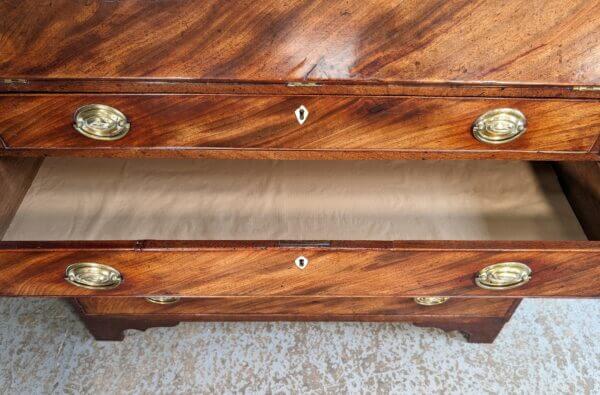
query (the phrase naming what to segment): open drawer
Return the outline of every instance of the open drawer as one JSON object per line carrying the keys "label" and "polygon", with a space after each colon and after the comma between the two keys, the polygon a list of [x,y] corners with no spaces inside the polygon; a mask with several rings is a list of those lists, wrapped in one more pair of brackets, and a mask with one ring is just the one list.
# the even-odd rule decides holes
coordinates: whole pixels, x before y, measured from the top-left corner
{"label": "open drawer", "polygon": [[8,296],[129,297],[166,296],[199,297],[413,297],[426,296],[471,297],[600,297],[600,241],[588,241],[561,188],[551,165],[496,161],[401,162],[315,162],[138,160],[55,158],[46,159],[0,243],[0,295]]}

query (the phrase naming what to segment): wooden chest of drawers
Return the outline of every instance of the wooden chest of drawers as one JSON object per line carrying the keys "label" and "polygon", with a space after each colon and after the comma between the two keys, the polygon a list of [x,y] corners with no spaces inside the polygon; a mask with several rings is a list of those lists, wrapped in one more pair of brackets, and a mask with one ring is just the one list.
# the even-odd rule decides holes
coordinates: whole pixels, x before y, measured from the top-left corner
{"label": "wooden chest of drawers", "polygon": [[[0,3],[0,236],[8,235],[0,244],[0,296],[70,297],[95,337],[119,340],[124,329],[176,324],[180,320],[400,320],[466,332],[474,342],[491,342],[523,297],[600,297],[600,21],[588,16],[600,14],[600,1],[521,1],[471,3],[461,1],[351,2],[315,0],[290,2],[202,1],[153,2],[55,1],[42,7],[34,0]],[[544,204],[543,190],[559,183],[585,235],[576,237],[571,226],[548,220],[543,213],[573,214],[550,204],[526,218],[516,218],[512,209],[483,194],[493,210],[468,214],[482,223],[501,222],[507,227],[552,228],[565,237],[547,240],[542,232],[533,237],[439,237],[375,237],[372,231],[386,213],[369,214],[369,221],[349,220],[336,226],[364,226],[364,236],[346,238],[306,231],[271,232],[255,210],[239,211],[246,197],[215,183],[215,179],[239,176],[239,189],[257,179],[245,178],[239,168],[218,170],[202,193],[217,191],[239,221],[252,223],[254,238],[220,232],[220,240],[208,237],[149,240],[131,237],[66,236],[52,212],[54,203],[74,198],[70,206],[91,208],[89,191],[102,189],[103,181],[127,168],[112,170],[108,162],[77,162],[75,157],[144,158],[311,160],[471,160],[472,168],[490,160],[552,161],[554,184],[540,183],[539,195],[524,195],[523,204]],[[403,167],[391,167],[405,184],[403,189],[381,191],[379,185],[400,183],[353,165],[345,174],[323,165],[288,172],[291,179],[322,174],[326,181],[297,183],[314,186],[315,197],[332,185],[348,186],[347,176],[374,180],[360,189],[344,189],[357,197],[356,212],[369,209],[358,197],[386,206],[374,197],[389,192],[390,210],[422,220],[464,215],[448,195],[448,203],[419,212],[419,203],[438,191],[476,196],[488,184],[447,176],[448,189],[424,171],[422,181],[433,185],[410,194],[419,182],[409,181]],[[76,189],[72,172],[55,174],[66,181],[33,188],[18,209],[45,157],[71,157],[74,165],[98,166],[100,171],[85,173],[99,185]],[[297,203],[270,207],[292,225],[295,214],[309,224],[322,214],[341,219],[342,194],[317,213]],[[21,222],[36,217],[45,236],[12,238]],[[273,182],[273,167],[260,173],[266,201],[273,202]],[[517,177],[529,184],[526,169],[510,174],[492,170],[477,179]],[[179,192],[195,200],[201,196],[188,175]],[[152,201],[150,188],[138,187],[140,207]],[[164,167],[165,180],[181,175]],[[116,186],[100,200],[124,192]],[[43,183],[50,170],[39,173],[36,183]],[[47,198],[46,208],[34,205]]]}

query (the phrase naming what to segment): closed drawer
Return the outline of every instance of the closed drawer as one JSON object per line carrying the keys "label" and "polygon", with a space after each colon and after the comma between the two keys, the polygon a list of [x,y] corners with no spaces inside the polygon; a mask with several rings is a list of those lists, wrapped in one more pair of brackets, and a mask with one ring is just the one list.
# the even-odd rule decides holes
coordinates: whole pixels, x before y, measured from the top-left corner
{"label": "closed drawer", "polygon": [[[140,296],[167,295],[191,297],[405,297],[428,296],[476,297],[600,297],[600,242],[586,239],[549,165],[493,161],[461,162],[340,162],[186,161],[75,159],[54,158],[43,165],[0,245],[0,295],[43,296]],[[500,286],[489,285],[489,279],[500,282]]]}
{"label": "closed drawer", "polygon": [[[0,134],[5,146],[4,154],[77,154],[91,156],[111,155],[128,156],[197,156],[263,158],[410,158],[420,157],[447,158],[582,159],[598,159],[599,147],[595,146],[600,128],[600,107],[595,100],[478,99],[464,98],[299,96],[159,95],[5,95],[0,98]],[[125,136],[113,141],[97,140],[78,133],[73,126],[73,115],[81,107],[93,103],[106,105],[120,111],[131,124]],[[518,109],[526,117],[526,128],[521,136],[499,145],[483,142],[473,137],[473,124],[483,113],[500,108]],[[505,128],[507,123],[496,122],[494,127]]]}
{"label": "closed drawer", "polygon": [[[78,303],[88,315],[192,315],[196,316],[235,315],[239,317],[268,315],[273,316],[320,316],[324,320],[328,316],[432,316],[449,316],[504,317],[510,313],[514,303],[514,299],[503,299],[451,298],[438,304],[428,305],[419,304],[411,298],[393,298],[388,297],[368,298],[355,297],[345,298],[301,297],[246,297],[224,298],[220,297],[206,298],[172,298],[163,304],[155,303],[156,299],[136,298],[114,298],[97,297],[77,299]],[[419,303],[428,303],[430,300],[419,300]]]}
{"label": "closed drawer", "polygon": [[[0,295],[43,296],[141,296],[156,295],[201,296],[383,296],[405,297],[423,296],[554,297],[600,297],[600,242],[451,242],[439,241],[407,242],[329,242],[326,247],[288,247],[277,242],[174,242],[73,242],[67,243],[45,242],[38,243],[4,242],[0,245]],[[475,281],[477,273],[486,267],[505,262],[522,262],[532,271],[530,281],[516,288],[490,290],[479,287]],[[92,289],[73,285],[65,281],[66,271],[73,264],[90,262],[106,265],[116,271],[122,280],[117,287]],[[296,263],[302,256],[307,266],[301,270]]]}

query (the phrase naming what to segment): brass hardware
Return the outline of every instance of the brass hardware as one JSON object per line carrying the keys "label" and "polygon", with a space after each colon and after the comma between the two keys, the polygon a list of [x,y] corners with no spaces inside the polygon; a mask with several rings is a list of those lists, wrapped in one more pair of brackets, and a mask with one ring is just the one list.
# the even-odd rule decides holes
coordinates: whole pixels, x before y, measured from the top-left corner
{"label": "brass hardware", "polygon": [[308,109],[303,105],[299,106],[295,111],[296,118],[299,124],[302,125],[304,124],[308,117],[309,113]]}
{"label": "brass hardware", "polygon": [[24,79],[4,79],[3,82],[5,84],[28,84],[28,80]]}
{"label": "brass hardware", "polygon": [[414,300],[417,304],[425,306],[432,306],[442,304],[446,302],[451,298],[447,297],[438,297],[433,296],[429,297],[418,297],[414,298]]}
{"label": "brass hardware", "polygon": [[287,85],[289,87],[317,87],[321,86],[321,84],[313,82],[288,82]]}
{"label": "brass hardware", "polygon": [[300,247],[304,248],[309,247],[314,248],[325,247],[329,247],[331,246],[331,242],[327,241],[278,241],[278,246],[281,247]]}
{"label": "brass hardware", "polygon": [[600,91],[600,86],[575,86],[571,89],[574,91]]}
{"label": "brass hardware", "polygon": [[118,286],[122,283],[123,279],[119,271],[109,266],[96,263],[84,262],[86,263],[78,263],[70,265],[66,268],[66,273],[65,280],[71,284],[83,288],[97,290],[103,290],[116,288]]}
{"label": "brass hardware", "polygon": [[306,257],[302,256],[300,256],[295,259],[295,264],[298,268],[303,269],[308,265],[309,261]]}
{"label": "brass hardware", "polygon": [[515,109],[507,108],[499,108],[487,112],[483,114],[473,123],[472,130],[473,136],[478,140],[485,143],[494,144],[500,144],[509,142],[517,138],[526,131],[527,121],[523,113]]}
{"label": "brass hardware", "polygon": [[147,297],[146,300],[147,301],[151,303],[164,305],[176,303],[180,301],[180,297],[159,296],[155,296],[157,297]]}
{"label": "brass hardware", "polygon": [[503,262],[486,267],[478,272],[475,279],[475,284],[482,288],[492,290],[505,290],[519,287],[525,284],[531,279],[532,273],[531,269],[525,264],[518,262]]}
{"label": "brass hardware", "polygon": [[108,141],[117,140],[125,136],[130,131],[130,123],[125,115],[118,110],[112,107],[100,104],[90,104],[79,108],[75,113],[73,119],[73,127],[80,133],[87,137],[94,139]]}

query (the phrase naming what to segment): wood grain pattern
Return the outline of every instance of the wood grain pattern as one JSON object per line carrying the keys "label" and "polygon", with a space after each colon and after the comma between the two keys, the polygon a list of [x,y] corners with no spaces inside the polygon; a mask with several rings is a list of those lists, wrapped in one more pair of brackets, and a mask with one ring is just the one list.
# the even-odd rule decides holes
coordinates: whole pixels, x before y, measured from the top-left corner
{"label": "wood grain pattern", "polygon": [[584,162],[580,163],[566,162],[556,162],[553,165],[562,188],[588,239],[593,240],[600,240],[600,162]]}
{"label": "wood grain pattern", "polygon": [[301,0],[292,2],[207,0],[149,1],[54,0],[41,3],[37,0],[8,0],[0,3],[0,60],[0,75],[8,77],[33,78],[161,78],[204,80],[300,81],[339,80],[345,81],[391,82],[486,81],[491,83],[600,84],[600,32],[598,19],[600,4],[597,0],[549,0],[469,1],[409,0],[398,3],[385,0],[354,1]]}
{"label": "wood grain pattern", "polygon": [[91,297],[77,299],[86,314],[105,315],[141,315],[164,314],[209,315],[229,314],[246,315],[306,315],[343,316],[362,315],[453,316],[506,317],[514,302],[514,299],[504,299],[452,298],[443,304],[432,306],[417,305],[412,298],[377,297],[246,297],[183,298],[175,304],[162,305],[149,302],[143,298],[113,298]]}
{"label": "wood grain pattern", "polygon": [[[301,314],[164,314],[114,315],[90,314],[86,313],[85,301],[96,301],[98,297],[73,300],[74,307],[81,317],[87,328],[96,340],[109,341],[120,341],[124,339],[124,331],[130,329],[144,331],[153,327],[172,327],[183,321],[351,321],[374,322],[390,322],[407,321],[421,327],[434,327],[447,331],[460,331],[465,334],[469,343],[492,343],[519,304],[521,299],[493,300],[461,300],[472,306],[477,305],[483,313],[482,317],[459,313],[455,315],[430,313],[422,315],[416,314],[347,314],[339,315],[328,313],[315,314],[309,315]],[[486,304],[491,304],[503,302],[504,315],[496,317],[486,312]]]}
{"label": "wood grain pattern", "polygon": [[518,160],[541,161],[600,161],[600,154],[592,153],[508,151],[452,150],[422,150],[418,151],[406,150],[303,150],[277,149],[229,149],[217,148],[213,149],[201,148],[145,148],[140,149],[134,148],[104,148],[76,149],[0,149],[0,157],[92,157],[115,158],[179,158],[202,159],[229,159],[242,160],[246,159],[285,160]]}
{"label": "wood grain pattern", "polygon": [[[122,241],[114,242],[0,242],[0,296],[135,296],[174,295],[195,297],[218,296],[378,296],[405,297],[422,296],[551,297],[600,297],[600,242],[533,242],[467,241],[331,242],[331,247],[285,247],[277,242],[203,241]],[[473,281],[476,272],[486,266],[504,261],[518,261],[527,264],[533,271],[533,279],[522,287],[501,292],[479,289]],[[66,283],[63,278],[66,266],[78,262],[96,262],[111,265],[122,273],[125,280],[117,289],[100,291],[82,289]],[[294,265],[294,260],[301,254],[310,260],[308,267],[302,271]]]}
{"label": "wood grain pattern", "polygon": [[552,99],[600,99],[600,90],[581,90],[574,86],[522,85],[510,85],[475,83],[469,84],[427,83],[383,83],[375,84],[332,82],[324,82],[300,85],[293,85],[283,82],[215,82],[174,80],[81,80],[63,79],[53,80],[9,79],[0,80],[0,93],[93,93],[116,94],[122,93],[163,94],[222,94],[245,95],[292,95],[296,96],[315,95],[380,96],[459,97],[531,98]]}
{"label": "wood grain pattern", "polygon": [[43,160],[40,158],[16,158],[0,157],[0,240],[1,240],[9,226],[34,178]]}
{"label": "wood grain pattern", "polygon": [[[320,157],[342,153],[375,159],[386,156],[445,154],[448,159],[464,154],[495,158],[523,159],[568,158],[581,155],[583,160],[597,157],[597,153],[589,153],[600,132],[600,104],[594,100],[475,99],[312,96],[144,95],[5,95],[0,98],[0,134],[10,151],[40,150],[44,152],[84,150],[86,155],[104,155],[120,150],[120,156],[158,155],[163,156],[192,156],[202,151],[247,150],[242,155],[261,157],[261,152],[283,150],[300,157],[318,153]],[[72,115],[79,106],[91,103],[102,103],[118,108],[130,118],[133,127],[125,138],[111,142],[94,140],[78,134],[72,127]],[[509,143],[495,146],[479,142],[471,134],[471,125],[477,117],[488,110],[502,107],[518,108],[528,116],[528,130],[523,136]],[[308,120],[301,126],[293,113],[302,104],[309,110]]]}
{"label": "wood grain pattern", "polygon": [[288,315],[284,316],[252,315],[243,316],[237,315],[216,315],[200,316],[178,315],[174,316],[162,315],[141,315],[137,316],[131,315],[116,315],[108,316],[79,314],[88,330],[97,341],[123,341],[125,336],[124,331],[132,329],[142,331],[156,327],[173,327],[184,321],[235,321],[336,321],[381,322],[389,322],[408,321],[419,327],[433,327],[441,329],[447,332],[454,331],[460,331],[465,335],[469,343],[492,343],[500,332],[507,320],[502,318],[488,317],[457,317],[437,316],[422,317],[392,316],[364,316],[360,315],[344,316],[310,316]]}

